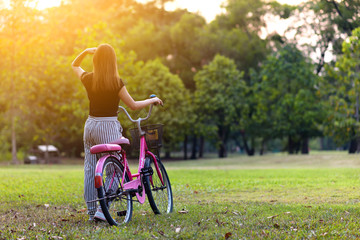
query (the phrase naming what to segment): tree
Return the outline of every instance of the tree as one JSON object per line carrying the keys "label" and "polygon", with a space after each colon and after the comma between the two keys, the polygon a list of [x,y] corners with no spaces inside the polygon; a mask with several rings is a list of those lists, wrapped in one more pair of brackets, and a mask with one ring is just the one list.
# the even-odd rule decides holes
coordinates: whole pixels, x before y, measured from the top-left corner
{"label": "tree", "polygon": [[[339,58],[334,67],[327,65],[325,67],[327,74],[324,78],[321,86],[323,96],[327,99],[328,107],[328,120],[325,124],[325,132],[334,137],[338,144],[344,144],[346,141],[353,140],[357,141],[360,137],[359,130],[359,104],[360,82],[359,70],[360,62],[360,28],[356,28],[352,33],[352,36],[348,38],[348,41],[344,41],[342,50],[343,54]],[[350,143],[349,154],[358,151],[357,146]]]}
{"label": "tree", "polygon": [[196,89],[195,96],[195,100],[197,116],[197,122],[201,124],[202,132],[205,135],[215,138],[219,152],[219,157],[223,158],[227,156],[227,151],[226,146],[232,129],[237,128],[241,120],[241,110],[245,108],[246,100],[245,102],[246,86],[243,77],[243,73],[238,71],[233,60],[217,54],[214,59],[200,71],[195,76]]}
{"label": "tree", "polygon": [[284,48],[274,55],[268,57],[260,72],[260,81],[256,86],[255,96],[258,100],[254,117],[257,122],[258,127],[263,126],[260,130],[264,133],[259,135],[266,139],[288,137],[288,143],[287,149],[290,154],[297,152],[301,149],[301,153],[308,153],[308,142],[309,138],[320,135],[318,127],[322,123],[323,111],[320,103],[320,97],[317,90],[317,77],[313,72],[312,66],[309,62],[295,46],[287,44]]}
{"label": "tree", "polygon": [[19,162],[17,158],[18,136],[23,129],[18,127],[18,122],[23,116],[23,112],[24,108],[18,106],[25,102],[26,97],[28,82],[27,80],[28,66],[25,61],[30,58],[35,50],[31,48],[39,35],[35,32],[39,29],[39,20],[35,18],[37,11],[26,6],[26,0],[11,0],[9,9],[1,9],[2,21],[2,26],[0,30],[0,45],[3,45],[1,52],[3,61],[1,65],[2,79],[2,89],[4,112],[8,117],[9,120],[6,125],[10,125],[11,137],[11,142],[12,162],[17,165]]}
{"label": "tree", "polygon": [[243,122],[247,121],[247,127],[235,129],[232,135],[234,140],[238,142],[241,136],[246,151],[248,155],[253,155],[255,151],[255,140],[257,136],[253,134],[257,130],[252,128],[251,117],[253,114],[255,105],[251,88],[253,81],[250,77],[250,69],[258,71],[261,65],[269,51],[266,40],[260,38],[260,29],[266,26],[263,16],[271,10],[266,2],[259,0],[252,1],[240,0],[232,0],[227,2],[226,7],[226,13],[217,16],[215,20],[205,27],[205,40],[202,46],[206,47],[207,59],[212,59],[216,54],[220,54],[229,58],[233,59],[236,64],[238,70],[244,72],[244,79],[249,89],[245,98],[247,107],[246,117],[243,112]]}
{"label": "tree", "polygon": [[[126,85],[129,92],[135,100],[145,99],[152,94],[155,94],[164,101],[164,107],[155,107],[153,111],[152,116],[147,123],[150,124],[164,124],[164,135],[163,135],[165,150],[169,158],[170,156],[170,152],[178,147],[179,142],[183,141],[184,135],[184,128],[188,123],[191,116],[189,104],[190,100],[188,90],[186,90],[180,78],[170,72],[168,68],[162,64],[160,60],[153,60],[144,64],[136,75],[129,77]],[[121,120],[122,124],[128,129],[132,126],[126,118],[122,115]]]}
{"label": "tree", "polygon": [[360,8],[360,2],[357,0],[343,0],[339,1],[333,0],[315,0],[313,1],[307,1],[299,5],[298,11],[294,11],[296,16],[301,24],[295,24],[298,26],[290,27],[290,31],[295,29],[296,33],[293,40],[289,40],[294,43],[302,43],[301,39],[308,38],[312,40],[300,47],[309,54],[313,55],[314,60],[316,64],[316,74],[319,75],[323,70],[325,63],[325,58],[326,54],[331,53],[335,59],[337,55],[342,55],[342,43],[347,37],[351,36],[353,30],[360,26],[359,16]]}

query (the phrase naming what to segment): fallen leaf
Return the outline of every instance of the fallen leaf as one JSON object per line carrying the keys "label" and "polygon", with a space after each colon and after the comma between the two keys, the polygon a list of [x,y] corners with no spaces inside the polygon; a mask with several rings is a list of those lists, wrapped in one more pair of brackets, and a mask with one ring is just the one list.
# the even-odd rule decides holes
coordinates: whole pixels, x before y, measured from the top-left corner
{"label": "fallen leaf", "polygon": [[227,232],[225,235],[225,239],[227,239],[231,237],[232,235],[232,233],[231,232]]}
{"label": "fallen leaf", "polygon": [[60,220],[64,222],[69,221],[68,219],[62,219]]}
{"label": "fallen leaf", "polygon": [[284,214],[291,214],[291,212],[284,212]]}
{"label": "fallen leaf", "polygon": [[279,216],[277,215],[272,216],[266,217],[269,219],[273,219]]}
{"label": "fallen leaf", "polygon": [[270,202],[276,202],[278,200],[270,200]]}
{"label": "fallen leaf", "polygon": [[164,236],[164,232],[160,230],[159,229],[158,233],[163,236]]}
{"label": "fallen leaf", "polygon": [[303,206],[307,208],[312,208],[312,206],[308,205],[309,206]]}
{"label": "fallen leaf", "polygon": [[179,227],[175,229],[175,232],[178,233],[181,231],[181,228]]}
{"label": "fallen leaf", "polygon": [[279,229],[280,227],[280,225],[276,223],[274,225],[275,228]]}
{"label": "fallen leaf", "polygon": [[231,212],[235,215],[239,215],[239,213],[235,211]]}
{"label": "fallen leaf", "polygon": [[84,208],[76,211],[79,213],[84,212],[88,209]]}
{"label": "fallen leaf", "polygon": [[196,194],[200,193],[197,191],[192,192],[195,194]]}
{"label": "fallen leaf", "polygon": [[217,223],[219,227],[221,224],[217,218],[216,220],[216,224]]}
{"label": "fallen leaf", "polygon": [[187,214],[188,212],[188,210],[180,210],[182,211],[178,211],[178,213],[183,214]]}
{"label": "fallen leaf", "polygon": [[50,205],[48,204],[44,204],[44,205],[47,209]]}

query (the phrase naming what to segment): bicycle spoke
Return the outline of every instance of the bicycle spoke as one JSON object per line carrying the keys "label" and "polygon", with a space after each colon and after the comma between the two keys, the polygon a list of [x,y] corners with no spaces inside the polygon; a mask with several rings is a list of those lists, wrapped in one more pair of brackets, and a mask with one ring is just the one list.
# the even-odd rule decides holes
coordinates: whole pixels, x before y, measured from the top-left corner
{"label": "bicycle spoke", "polygon": [[[151,189],[147,189],[148,199],[153,210],[155,214],[164,213],[168,213],[172,211],[173,204],[172,199],[172,194],[169,180],[167,176],[166,171],[164,167],[160,161],[158,161],[159,171],[156,170],[155,164],[150,159],[150,166],[153,170],[152,176],[146,177],[148,183],[145,185]],[[161,175],[158,175],[158,171]]]}
{"label": "bicycle spoke", "polygon": [[[132,200],[129,192],[124,193],[121,185],[122,181],[123,173],[123,167],[120,162],[116,159],[110,157],[105,163],[102,171],[103,179],[103,187],[100,189],[98,189],[98,192],[103,189],[105,195],[104,200],[100,201],[103,212],[108,222],[112,225],[118,225],[119,223],[126,222],[130,221],[132,212]],[[127,179],[125,182],[129,180]]]}

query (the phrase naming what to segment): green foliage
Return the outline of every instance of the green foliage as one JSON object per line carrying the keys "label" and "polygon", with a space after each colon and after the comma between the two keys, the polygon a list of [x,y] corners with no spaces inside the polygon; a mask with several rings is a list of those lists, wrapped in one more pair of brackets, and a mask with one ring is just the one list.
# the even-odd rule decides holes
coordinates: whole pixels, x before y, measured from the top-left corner
{"label": "green foliage", "polygon": [[[320,98],[316,88],[317,84],[317,77],[314,75],[312,67],[307,61],[300,51],[293,46],[287,45],[275,55],[269,56],[262,68],[259,77],[262,79],[256,84],[254,93],[257,101],[256,111],[253,118],[259,125],[264,127],[263,138],[278,138],[289,137],[298,141],[304,138],[313,137],[319,135],[319,125],[322,121],[323,114],[322,106],[319,102]],[[290,145],[288,151],[292,151]]]}
{"label": "green foliage", "polygon": [[218,54],[213,60],[200,71],[195,76],[196,89],[194,102],[196,106],[197,120],[203,135],[215,137],[219,147],[219,155],[222,157],[226,156],[226,144],[230,135],[231,130],[236,128],[242,119],[242,111],[246,106],[245,96],[247,89],[243,77],[243,73],[237,70],[234,61]]}
{"label": "green foliage", "polygon": [[328,116],[325,129],[326,133],[334,137],[339,144],[343,144],[347,141],[359,136],[359,113],[357,112],[357,107],[359,104],[360,78],[359,74],[360,54],[359,55],[360,47],[360,28],[356,28],[353,32],[351,37],[343,43],[343,55],[339,58],[334,67],[326,64],[327,75],[322,83],[323,97],[327,100],[328,106]]}
{"label": "green foliage", "polygon": [[[142,100],[148,98],[151,94],[155,94],[165,102],[163,107],[158,106],[154,108],[152,116],[147,123],[159,123],[164,124],[164,132],[165,150],[169,151],[174,149],[179,141],[182,141],[185,133],[184,128],[192,117],[191,116],[189,102],[190,102],[188,90],[186,90],[181,80],[178,76],[172,74],[167,67],[162,64],[160,60],[156,60],[145,63],[136,75],[128,79],[127,86],[129,92],[135,100]],[[126,117],[122,116],[121,121],[127,128],[129,122]]]}
{"label": "green foliage", "polygon": [[204,38],[204,30],[205,22],[204,18],[194,14],[184,14],[178,22],[171,27],[169,34],[172,47],[169,57],[166,63],[174,73],[178,74],[183,81],[186,88],[192,91],[196,90],[195,89],[195,84],[193,78],[195,74],[201,67],[203,61],[205,57],[206,51],[203,44]]}
{"label": "green foliage", "polygon": [[274,1],[268,3],[271,8],[272,11],[277,15],[284,19],[288,18],[293,15],[294,11],[298,8],[297,7],[293,5],[283,4],[278,3],[280,2]]}
{"label": "green foliage", "polygon": [[206,46],[208,46],[208,51],[212,52],[214,57],[215,54],[221,54],[234,60],[237,65],[237,68],[245,73],[245,78],[248,82],[250,68],[257,69],[259,68],[260,64],[265,58],[268,53],[268,50],[266,46],[267,42],[259,37],[260,28],[266,26],[262,19],[265,12],[265,8],[266,4],[260,0],[252,1],[251,2],[244,0],[230,0],[226,6],[227,12],[224,14],[217,16],[215,21],[211,22],[208,26],[207,31],[207,39]]}
{"label": "green foliage", "polygon": [[[183,9],[172,11],[165,10],[164,5],[167,1],[153,1],[143,4],[130,0],[91,0],[69,0],[59,6],[41,11],[29,7],[28,3],[33,1],[13,0],[9,9],[0,4],[3,25],[0,30],[0,53],[2,57],[0,64],[0,125],[1,141],[5,142],[0,150],[8,152],[16,135],[18,149],[25,151],[34,145],[46,143],[53,144],[69,154],[81,155],[83,123],[88,112],[88,102],[84,88],[71,71],[70,64],[76,55],[85,48],[97,46],[101,43],[109,43],[114,47],[118,60],[119,74],[137,99],[143,99],[155,91],[162,98],[166,98],[166,106],[155,110],[167,123],[165,138],[168,151],[178,148],[185,135],[204,135],[207,141],[215,141],[221,149],[229,138],[241,136],[255,143],[276,137],[281,138],[289,134],[296,138],[317,136],[322,116],[322,109],[326,106],[329,114],[325,124],[325,132],[338,138],[338,142],[344,142],[356,135],[358,126],[353,105],[357,90],[357,69],[356,37],[344,42],[344,54],[335,67],[327,67],[327,74],[316,78],[311,74],[312,68],[299,54],[283,54],[289,50],[284,36],[274,35],[264,40],[260,38],[261,29],[266,26],[264,19],[267,14],[283,17],[312,15],[314,21],[301,27],[310,27],[319,38],[316,44],[311,45],[309,54],[320,50],[316,72],[319,76],[323,67],[325,52],[332,46],[335,54],[339,54],[339,47],[346,36],[350,36],[359,23],[358,16],[359,3],[353,0],[339,1],[316,0],[305,3],[295,12],[295,7],[267,1],[229,0],[224,5],[225,12],[209,24],[199,15]],[[213,59],[221,62],[219,54],[233,60],[236,66],[224,65],[215,66]],[[215,88],[204,89],[214,84],[197,85],[206,78],[224,82]],[[233,88],[228,87],[228,76],[236,76],[242,84]],[[86,58],[82,67],[91,72],[91,58]],[[277,57],[271,57],[264,63],[272,47]],[[198,104],[210,94],[209,102],[204,101],[206,108]],[[319,98],[319,94],[330,103],[325,105]],[[275,48],[271,39],[280,42]],[[219,111],[226,105],[228,109],[224,112]],[[228,68],[227,73],[220,66]],[[144,86],[143,79],[149,79]],[[355,88],[351,88],[351,83],[356,84]],[[199,83],[195,83],[195,74]]]}

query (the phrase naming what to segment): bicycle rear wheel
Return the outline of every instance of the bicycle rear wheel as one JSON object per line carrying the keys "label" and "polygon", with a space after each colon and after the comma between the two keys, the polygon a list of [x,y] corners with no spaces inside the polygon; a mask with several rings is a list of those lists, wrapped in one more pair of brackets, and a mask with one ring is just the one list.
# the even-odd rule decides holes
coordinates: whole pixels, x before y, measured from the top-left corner
{"label": "bicycle rear wheel", "polygon": [[[123,191],[121,184],[123,176],[124,168],[122,164],[114,157],[110,157],[105,160],[103,167],[102,174],[103,186],[97,189],[98,191],[98,198],[103,200],[100,200],[100,205],[104,215],[106,219],[110,225],[116,225],[129,222],[131,220],[133,207],[132,204],[132,198],[130,193],[125,194],[121,194]],[[129,178],[126,172],[124,183],[129,181]]]}
{"label": "bicycle rear wheel", "polygon": [[[152,158],[146,158],[144,167],[147,168],[151,167],[153,171],[152,175],[144,177],[144,185],[145,191],[147,195],[149,203],[152,209],[155,214],[169,213],[173,211],[173,199],[170,181],[164,166],[158,158],[157,159],[158,169],[159,171],[157,171],[156,167]],[[163,180],[163,183],[160,178],[160,176]],[[160,173],[159,176],[158,172]]]}

